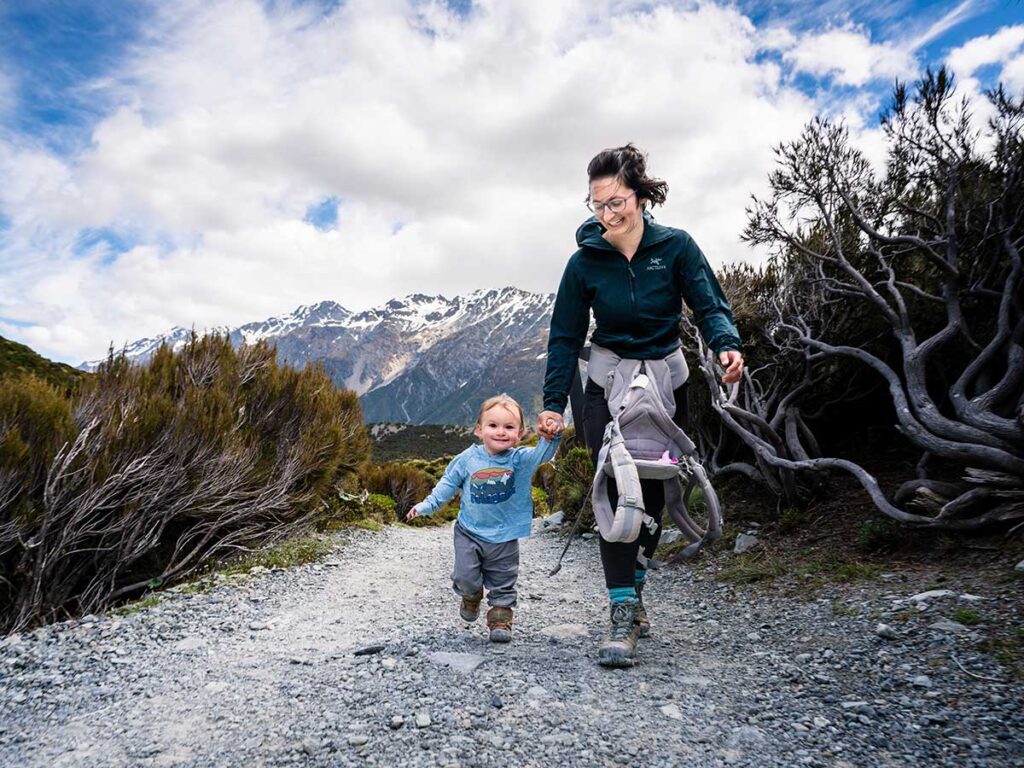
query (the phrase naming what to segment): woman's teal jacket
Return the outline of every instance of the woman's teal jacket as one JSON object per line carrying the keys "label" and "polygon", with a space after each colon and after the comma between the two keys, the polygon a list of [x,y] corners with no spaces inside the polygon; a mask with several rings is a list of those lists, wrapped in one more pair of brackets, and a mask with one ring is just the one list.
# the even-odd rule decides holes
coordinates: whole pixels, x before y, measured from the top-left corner
{"label": "woman's teal jacket", "polygon": [[543,408],[561,413],[565,409],[572,377],[577,372],[577,360],[589,326],[589,313],[593,310],[596,326],[590,340],[622,357],[641,359],[663,358],[680,346],[679,326],[683,300],[692,311],[697,327],[708,346],[717,353],[729,349],[741,350],[741,343],[728,302],[708,262],[692,238],[685,231],[659,225],[645,212],[643,237],[631,262],[602,236],[604,229],[594,216],[582,224],[576,235],[579,248],[569,259],[558,290],[551,321]]}

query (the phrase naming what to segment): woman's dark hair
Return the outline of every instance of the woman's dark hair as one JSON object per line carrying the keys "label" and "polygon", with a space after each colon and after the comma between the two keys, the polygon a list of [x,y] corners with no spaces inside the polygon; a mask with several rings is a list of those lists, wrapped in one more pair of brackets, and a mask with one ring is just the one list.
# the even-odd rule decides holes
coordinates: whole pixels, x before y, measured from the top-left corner
{"label": "woman's dark hair", "polygon": [[638,200],[645,200],[653,206],[665,203],[669,185],[663,180],[647,176],[647,159],[645,154],[631,143],[621,147],[603,150],[590,161],[587,168],[589,183],[598,178],[613,176],[637,193]]}

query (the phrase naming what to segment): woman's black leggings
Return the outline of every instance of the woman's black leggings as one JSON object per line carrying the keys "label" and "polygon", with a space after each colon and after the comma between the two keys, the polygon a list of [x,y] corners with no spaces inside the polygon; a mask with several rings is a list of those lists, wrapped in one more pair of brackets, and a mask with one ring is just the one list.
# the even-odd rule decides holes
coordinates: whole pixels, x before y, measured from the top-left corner
{"label": "woman's black leggings", "polygon": [[[643,525],[638,539],[632,542],[609,542],[600,537],[600,552],[607,588],[635,586],[635,570],[640,567],[636,560],[641,547],[646,558],[652,557],[660,539],[662,518],[664,509],[664,486],[661,480],[641,480],[641,488],[646,512],[658,522],[658,526],[653,534]],[[595,465],[601,445],[605,428],[611,417],[603,388],[587,378],[582,418],[583,435]],[[673,421],[684,429],[688,421],[688,382],[673,391],[676,409]],[[609,478],[609,497],[612,507],[616,507],[618,495],[614,479]]]}

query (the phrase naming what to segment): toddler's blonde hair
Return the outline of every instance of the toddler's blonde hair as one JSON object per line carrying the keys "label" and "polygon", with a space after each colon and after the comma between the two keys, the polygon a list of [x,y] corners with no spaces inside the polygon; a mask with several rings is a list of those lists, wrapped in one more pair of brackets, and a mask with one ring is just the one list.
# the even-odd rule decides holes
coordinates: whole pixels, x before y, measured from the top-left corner
{"label": "toddler's blonde hair", "polygon": [[481,425],[483,416],[485,412],[496,406],[500,406],[504,407],[512,413],[518,415],[519,421],[520,431],[524,431],[526,428],[524,412],[520,404],[506,393],[501,393],[485,400],[480,407],[476,424],[477,428]]}

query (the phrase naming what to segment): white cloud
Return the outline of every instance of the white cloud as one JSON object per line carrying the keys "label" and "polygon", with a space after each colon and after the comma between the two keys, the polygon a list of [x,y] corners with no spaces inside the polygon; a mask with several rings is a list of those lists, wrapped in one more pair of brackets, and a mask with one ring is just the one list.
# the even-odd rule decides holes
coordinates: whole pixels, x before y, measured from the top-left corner
{"label": "white cloud", "polygon": [[[585,164],[598,149],[633,141],[650,152],[651,171],[670,182],[669,203],[655,212],[661,222],[689,230],[715,265],[753,256],[738,240],[750,194],[765,190],[774,143],[795,137],[818,106],[788,83],[779,62],[757,57],[765,47],[789,48],[788,59],[808,71],[828,72],[823,50],[843,53],[837,79],[852,84],[907,71],[910,58],[851,29],[789,40],[780,28],[767,38],[735,9],[706,3],[682,9],[638,3],[484,2],[462,17],[440,3],[351,0],[323,18],[300,8],[251,2],[190,2],[163,6],[147,47],[102,87],[120,105],[96,125],[87,151],[60,159],[25,142],[0,144],[0,209],[12,224],[0,240],[0,319],[0,329],[49,355],[74,362],[103,355],[109,340],[118,344],[180,325],[238,325],[328,297],[356,310],[413,291],[453,293],[512,284],[531,290],[554,291],[584,211]],[[301,221],[308,208],[329,196],[340,200],[337,226],[324,232]],[[99,244],[83,251],[79,235],[85,228],[113,230],[130,243],[122,254]]]}
{"label": "white cloud", "polygon": [[1013,93],[1020,94],[1024,91],[1024,54],[1019,54],[1014,58],[1007,62],[1003,68],[1000,75],[1000,79]]}
{"label": "white cloud", "polygon": [[1013,55],[1024,46],[1024,24],[1005,27],[993,34],[974,38],[950,52],[946,61],[947,65],[958,75],[963,78],[970,77],[980,68],[986,65],[1009,61]]}
{"label": "white cloud", "polygon": [[937,38],[979,11],[981,3],[976,0],[964,0],[933,23],[912,41],[910,48],[915,50]]}
{"label": "white cloud", "polygon": [[862,86],[874,80],[890,80],[896,77],[907,79],[917,74],[917,65],[911,50],[894,43],[873,43],[866,32],[852,27],[847,27],[818,33],[809,33],[802,36],[793,48],[785,52],[784,59],[793,65],[795,69],[820,77],[833,76],[838,84],[850,86]]}

